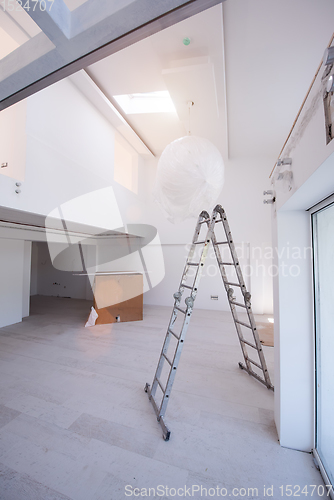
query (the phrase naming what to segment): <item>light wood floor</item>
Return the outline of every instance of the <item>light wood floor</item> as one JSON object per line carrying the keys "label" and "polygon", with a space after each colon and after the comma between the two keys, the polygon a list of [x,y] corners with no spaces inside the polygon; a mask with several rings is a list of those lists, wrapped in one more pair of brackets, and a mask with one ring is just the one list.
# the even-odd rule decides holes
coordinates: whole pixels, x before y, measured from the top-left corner
{"label": "light wood floor", "polygon": [[[40,297],[33,297],[30,317],[21,323],[0,329],[0,500],[113,500],[127,498],[132,488],[164,488],[156,491],[150,490],[150,498],[182,497],[182,493],[166,492],[166,488],[194,487],[194,498],[205,497],[205,491],[197,488],[226,488],[227,495],[236,498],[264,498],[263,488],[274,487],[274,498],[281,498],[279,485],[323,484],[320,475],[314,466],[311,455],[281,448],[278,443],[273,417],[273,393],[238,368],[241,355],[232,320],[228,313],[196,310],[192,319],[166,416],[166,421],[171,430],[170,442],[163,441],[160,428],[143,388],[146,382],[151,383],[170,314],[170,308],[149,306],[144,308],[144,321],[83,328],[91,305],[86,301]],[[269,369],[273,373],[273,348],[264,347]],[[258,488],[258,494],[249,493],[247,488]],[[245,488],[239,496],[233,488]]]}

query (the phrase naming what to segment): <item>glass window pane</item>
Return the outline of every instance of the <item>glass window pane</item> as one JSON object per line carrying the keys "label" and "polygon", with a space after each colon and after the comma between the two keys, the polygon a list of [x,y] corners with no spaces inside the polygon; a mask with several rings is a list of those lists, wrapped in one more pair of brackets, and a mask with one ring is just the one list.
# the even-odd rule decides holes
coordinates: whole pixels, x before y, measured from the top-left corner
{"label": "glass window pane", "polygon": [[314,254],[315,262],[315,303],[316,325],[316,417],[317,421],[316,436],[316,447],[328,475],[333,485],[334,471],[334,427],[333,423],[334,407],[334,203],[313,215]]}

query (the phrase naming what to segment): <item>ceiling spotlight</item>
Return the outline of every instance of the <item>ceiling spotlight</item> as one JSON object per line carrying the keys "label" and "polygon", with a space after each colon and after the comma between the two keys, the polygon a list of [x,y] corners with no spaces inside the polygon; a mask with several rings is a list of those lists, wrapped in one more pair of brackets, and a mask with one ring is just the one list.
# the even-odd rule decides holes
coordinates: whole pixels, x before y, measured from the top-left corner
{"label": "ceiling spotlight", "polygon": [[326,89],[328,93],[334,91],[334,76],[333,74],[329,76],[327,83]]}
{"label": "ceiling spotlight", "polygon": [[334,63],[334,46],[332,47],[330,47],[325,50],[323,58],[323,64],[326,65],[326,66]]}
{"label": "ceiling spotlight", "polygon": [[185,37],[183,40],[183,44],[186,46],[188,46],[191,42],[190,38],[189,37]]}

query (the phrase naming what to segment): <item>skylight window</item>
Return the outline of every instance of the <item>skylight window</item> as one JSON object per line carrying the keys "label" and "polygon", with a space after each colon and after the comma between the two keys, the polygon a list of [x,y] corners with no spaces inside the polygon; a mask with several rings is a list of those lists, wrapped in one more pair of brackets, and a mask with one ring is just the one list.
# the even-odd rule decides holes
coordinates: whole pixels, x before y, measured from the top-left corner
{"label": "skylight window", "polygon": [[114,96],[114,98],[126,114],[162,113],[166,113],[177,112],[168,91],[155,91],[157,92],[139,93],[135,93],[131,94]]}

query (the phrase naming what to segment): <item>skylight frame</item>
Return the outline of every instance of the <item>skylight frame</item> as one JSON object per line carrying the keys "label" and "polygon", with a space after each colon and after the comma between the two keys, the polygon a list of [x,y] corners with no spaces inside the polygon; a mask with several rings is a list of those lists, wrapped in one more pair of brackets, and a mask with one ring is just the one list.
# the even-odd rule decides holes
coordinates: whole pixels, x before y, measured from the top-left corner
{"label": "skylight frame", "polygon": [[168,91],[164,90],[165,91],[157,91],[142,93],[136,93],[113,96],[113,97],[124,113],[128,115],[137,114],[171,113],[176,113],[176,109]]}

